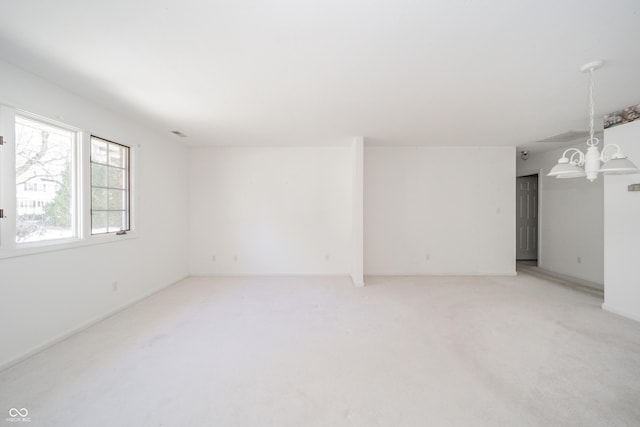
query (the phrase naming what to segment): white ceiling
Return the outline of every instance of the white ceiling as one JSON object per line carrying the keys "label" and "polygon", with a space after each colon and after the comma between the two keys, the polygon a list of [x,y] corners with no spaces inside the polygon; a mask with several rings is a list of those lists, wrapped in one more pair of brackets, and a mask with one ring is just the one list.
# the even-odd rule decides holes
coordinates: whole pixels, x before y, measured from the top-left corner
{"label": "white ceiling", "polygon": [[80,0],[0,0],[0,57],[104,105],[163,131],[180,130],[190,145],[332,144],[362,134],[370,144],[426,145],[513,145],[527,149],[555,146],[533,141],[587,127],[587,76],[579,71],[580,65],[599,58],[608,61],[596,74],[596,114],[601,115],[640,102],[640,0],[495,0],[491,1],[319,0],[244,1],[240,0],[112,0],[103,2]]}

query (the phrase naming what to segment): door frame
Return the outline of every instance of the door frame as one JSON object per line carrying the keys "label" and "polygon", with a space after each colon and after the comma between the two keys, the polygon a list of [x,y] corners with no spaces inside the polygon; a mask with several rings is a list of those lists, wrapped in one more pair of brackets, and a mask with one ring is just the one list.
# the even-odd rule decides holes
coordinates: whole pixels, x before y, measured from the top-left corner
{"label": "door frame", "polygon": [[[538,176],[538,197],[537,215],[538,223],[537,230],[538,234],[537,239],[538,244],[537,247],[537,264],[539,268],[541,263],[542,257],[542,241],[543,237],[542,226],[543,222],[542,211],[543,200],[542,196],[543,190],[543,184],[544,180],[541,178],[543,173],[542,169],[532,169],[530,170],[525,170],[520,173],[516,173],[516,185],[517,183],[517,178],[522,177],[534,175]],[[514,250],[514,263],[517,257],[516,254],[517,250]],[[517,214],[517,205],[516,207],[516,216]]]}

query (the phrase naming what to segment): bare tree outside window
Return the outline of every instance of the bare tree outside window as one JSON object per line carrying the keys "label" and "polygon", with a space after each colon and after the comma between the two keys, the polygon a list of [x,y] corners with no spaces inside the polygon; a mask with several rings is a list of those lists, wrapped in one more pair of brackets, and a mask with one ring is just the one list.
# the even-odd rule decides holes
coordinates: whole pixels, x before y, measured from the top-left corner
{"label": "bare tree outside window", "polygon": [[74,183],[75,179],[73,171],[76,136],[75,132],[22,116],[16,116],[16,205],[17,209],[16,222],[16,243],[24,243],[67,238],[75,236],[74,218],[75,200]]}

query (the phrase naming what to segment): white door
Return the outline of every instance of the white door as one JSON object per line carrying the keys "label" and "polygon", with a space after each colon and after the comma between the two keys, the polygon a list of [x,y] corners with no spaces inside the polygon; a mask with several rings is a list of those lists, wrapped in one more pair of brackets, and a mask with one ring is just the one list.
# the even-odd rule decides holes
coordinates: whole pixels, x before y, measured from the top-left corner
{"label": "white door", "polygon": [[517,192],[516,197],[517,203],[516,212],[517,210],[516,227],[517,248],[516,257],[517,260],[537,260],[538,248],[538,175],[532,175],[517,178]]}

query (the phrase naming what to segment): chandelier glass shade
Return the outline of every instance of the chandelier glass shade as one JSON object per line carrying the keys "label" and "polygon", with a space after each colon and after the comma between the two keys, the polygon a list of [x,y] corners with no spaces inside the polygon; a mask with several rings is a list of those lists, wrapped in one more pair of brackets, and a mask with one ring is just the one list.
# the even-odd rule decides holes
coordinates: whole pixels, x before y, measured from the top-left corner
{"label": "chandelier glass shade", "polygon": [[594,61],[581,67],[582,72],[589,72],[589,111],[590,135],[587,141],[587,149],[586,154],[576,148],[570,148],[566,150],[556,164],[546,176],[555,177],[560,179],[586,177],[589,181],[593,181],[597,178],[599,173],[608,174],[625,174],[636,173],[640,171],[624,154],[619,146],[615,144],[605,145],[601,153],[598,148],[599,139],[594,136],[594,111],[593,88],[593,71],[603,65],[604,61]]}

